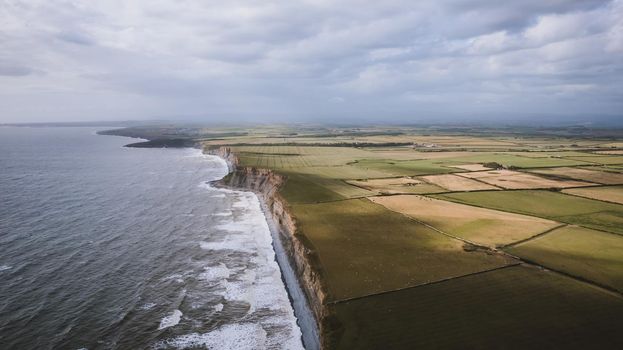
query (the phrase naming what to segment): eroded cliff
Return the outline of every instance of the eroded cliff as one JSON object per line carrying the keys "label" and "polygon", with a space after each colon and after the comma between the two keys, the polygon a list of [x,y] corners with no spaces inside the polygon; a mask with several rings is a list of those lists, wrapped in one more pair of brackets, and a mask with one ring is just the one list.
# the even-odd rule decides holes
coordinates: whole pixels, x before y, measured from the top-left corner
{"label": "eroded cliff", "polygon": [[327,288],[321,275],[322,271],[318,257],[312,244],[300,231],[285,199],[280,195],[279,190],[287,180],[286,176],[278,174],[271,170],[251,167],[241,167],[235,153],[228,147],[205,149],[205,153],[215,155],[225,159],[228,165],[230,173],[222,179],[213,182],[213,186],[251,191],[257,194],[263,204],[265,214],[275,230],[288,261],[296,276],[298,284],[304,293],[307,303],[313,314],[321,348],[326,348],[326,341],[332,321],[330,310],[326,305],[327,297]]}

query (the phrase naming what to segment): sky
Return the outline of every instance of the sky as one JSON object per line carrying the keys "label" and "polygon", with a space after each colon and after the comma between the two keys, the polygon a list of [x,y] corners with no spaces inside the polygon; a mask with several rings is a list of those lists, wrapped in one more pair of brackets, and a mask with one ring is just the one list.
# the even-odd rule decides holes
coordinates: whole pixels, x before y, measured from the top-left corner
{"label": "sky", "polygon": [[418,0],[333,0],[246,0],[109,0],[105,1],[27,0],[0,0],[0,122],[31,122],[159,119],[205,121],[321,121],[344,122],[371,121],[414,122],[479,120],[501,122],[516,120],[539,122],[557,120],[588,123],[606,119],[623,122],[623,1],[565,0]]}

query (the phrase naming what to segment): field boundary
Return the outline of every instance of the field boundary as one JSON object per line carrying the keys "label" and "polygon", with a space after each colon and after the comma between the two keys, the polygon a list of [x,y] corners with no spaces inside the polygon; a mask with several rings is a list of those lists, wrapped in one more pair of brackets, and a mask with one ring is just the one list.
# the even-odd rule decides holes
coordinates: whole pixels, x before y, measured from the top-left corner
{"label": "field boundary", "polygon": [[569,226],[571,224],[563,223],[559,225],[542,232],[530,237],[517,241],[504,245],[499,247],[499,249],[503,249],[508,247],[512,247],[532,240],[541,237],[561,228],[563,228]]}
{"label": "field boundary", "polygon": [[410,286],[389,290],[348,298],[345,298],[337,300],[333,300],[326,303],[328,305],[335,305],[341,303],[382,295],[406,290],[418,288],[441,283],[449,281],[486,273],[508,268],[522,265],[521,261],[515,263],[506,265],[484,270],[474,272],[462,275],[450,277],[445,278],[433,281],[422,283],[416,285]]}
{"label": "field boundary", "polygon": [[[420,195],[440,200],[467,205],[480,208],[487,209],[496,210],[504,212],[517,214],[550,220],[553,221],[562,221],[558,219],[565,216],[548,217],[544,216],[540,216],[528,213],[506,210],[495,208],[488,207],[456,200],[452,200],[448,198],[441,198],[429,197],[432,195],[442,195],[450,193],[449,191],[445,193],[424,194]],[[585,228],[615,235],[619,236],[623,236],[623,234],[609,231],[603,229],[585,226],[580,224],[567,223],[567,224]],[[515,189],[513,190],[505,190],[506,191],[528,191],[524,189]],[[576,196],[572,196],[575,197],[597,201],[597,200],[584,197]],[[592,214],[604,212],[605,211],[595,211],[597,212],[584,213],[587,214]],[[568,194],[561,192],[556,192],[564,195],[568,195]],[[469,193],[478,192],[484,192],[482,191],[472,191]],[[622,204],[616,203],[607,203],[612,204],[620,205]],[[464,192],[451,192],[453,193],[466,193]],[[541,191],[543,190],[533,189],[536,191]]]}
{"label": "field boundary", "polygon": [[[581,198],[599,201],[610,204],[621,205],[623,204],[617,202],[611,201],[595,198],[584,196],[578,195],[578,194],[563,192],[561,191],[563,194]],[[623,185],[609,185],[605,186],[597,186],[593,188],[596,188],[611,186],[623,186]],[[576,189],[574,188],[568,188],[571,189]]]}
{"label": "field boundary", "polygon": [[[570,226],[570,224],[564,223],[551,229],[545,231],[532,237],[497,248],[492,248],[475,243],[463,238],[454,236],[406,214],[395,211],[388,208],[386,209],[400,214],[439,233],[475,246],[477,247],[518,261],[517,263],[513,263],[500,267],[491,270],[501,269],[500,268],[524,264],[563,275],[567,277],[605,290],[609,292],[617,294],[619,297],[623,297],[623,292],[617,289],[591,280],[549,267],[532,260],[524,258],[503,250],[503,248],[511,247],[535,238],[541,237],[558,229],[566,226]],[[623,236],[619,234],[600,230],[595,230],[619,236]],[[478,208],[491,209],[486,207],[473,206]],[[573,226],[584,227],[580,225],[575,225]],[[593,228],[583,227],[589,229]]]}

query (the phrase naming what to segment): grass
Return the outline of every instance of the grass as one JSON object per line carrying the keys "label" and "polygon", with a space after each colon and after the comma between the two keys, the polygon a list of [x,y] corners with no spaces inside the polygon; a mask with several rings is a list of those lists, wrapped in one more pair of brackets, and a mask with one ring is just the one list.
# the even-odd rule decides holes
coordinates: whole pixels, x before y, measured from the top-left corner
{"label": "grass", "polygon": [[397,161],[389,159],[362,159],[353,164],[353,165],[361,168],[379,171],[383,172],[392,176],[410,176],[415,175],[438,174],[457,172],[461,170],[449,167],[442,164],[437,160],[431,160],[427,159],[419,160],[415,160]]}
{"label": "grass", "polygon": [[521,266],[516,266],[472,276],[464,277],[440,283],[337,304],[334,309],[340,328],[333,335],[331,348],[340,349],[611,349],[623,348],[623,335],[620,330],[621,315],[623,315],[623,299],[583,283],[555,274]]}
{"label": "grass", "polygon": [[623,204],[623,186],[608,186],[606,187],[598,187],[586,188],[570,189],[564,190],[563,193],[570,194],[587,198],[616,203]]}
{"label": "grass", "polygon": [[393,178],[377,179],[363,180],[359,181],[355,180],[348,181],[348,183],[361,187],[380,194],[397,194],[401,193],[414,194],[436,193],[445,192],[447,191],[440,187],[416,179],[400,177],[402,178]]}
{"label": "grass", "polygon": [[288,174],[287,180],[280,192],[283,197],[291,204],[302,203],[313,203],[340,200],[346,198],[320,184],[323,179],[316,176],[297,174]]}
{"label": "grass", "polygon": [[418,196],[402,196],[378,197],[371,198],[371,200],[384,206],[391,210],[405,214],[445,232],[479,244],[490,246],[504,245],[528,238],[560,225],[559,223],[552,221],[533,217],[470,206]]}
{"label": "grass", "polygon": [[364,179],[388,177],[389,173],[374,170],[372,169],[366,169],[349,165],[342,165],[338,166],[314,167],[303,167],[295,169],[288,169],[283,171],[290,173],[312,174],[321,177],[335,179]]}
{"label": "grass", "polygon": [[623,156],[607,155],[595,155],[591,156],[575,156],[567,158],[581,161],[586,162],[605,165],[616,165],[623,164]]}
{"label": "grass", "polygon": [[522,214],[536,216],[558,221],[616,233],[623,234],[623,205],[614,204],[572,196],[550,191],[534,190],[522,190],[518,191],[495,191],[454,193],[433,195],[434,197],[466,204]]}
{"label": "grass", "polygon": [[295,146],[270,146],[258,145],[256,146],[236,146],[231,148],[239,155],[240,161],[242,166],[251,166],[264,167],[274,169],[296,169],[304,167],[317,167],[343,165],[358,158],[363,158],[371,156],[371,152],[351,147],[317,147]]}
{"label": "grass", "polygon": [[573,168],[564,167],[560,168],[556,168],[535,170],[537,173],[581,180],[604,184],[623,184],[623,174],[611,172],[591,170],[580,168]]}
{"label": "grass", "polygon": [[623,292],[623,236],[611,234],[575,226],[567,226],[553,231],[547,234],[506,249],[519,257],[525,258],[547,267],[585,278],[613,288]]}
{"label": "grass", "polygon": [[491,153],[445,159],[449,162],[460,162],[460,164],[475,163],[482,163],[495,162],[507,166],[513,166],[521,168],[555,167],[559,166],[588,165],[585,161],[550,157],[543,157],[539,158],[524,156],[517,154],[490,152]]}
{"label": "grass", "polygon": [[366,199],[356,199],[329,203],[294,205],[292,207],[301,231],[315,247],[328,283],[332,299],[343,299],[405,287],[489,269],[505,265],[510,261],[498,255],[491,255],[478,251],[466,252],[463,248],[463,243],[443,235],[400,214],[391,211]]}

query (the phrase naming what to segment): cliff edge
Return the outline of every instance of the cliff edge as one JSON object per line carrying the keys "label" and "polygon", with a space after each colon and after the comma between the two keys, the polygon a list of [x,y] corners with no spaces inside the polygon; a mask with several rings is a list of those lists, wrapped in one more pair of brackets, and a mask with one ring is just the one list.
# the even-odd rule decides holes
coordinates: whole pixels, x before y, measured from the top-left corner
{"label": "cliff edge", "polygon": [[[262,203],[265,214],[272,225],[279,242],[287,258],[287,262],[292,269],[312,313],[317,331],[311,329],[312,333],[318,333],[319,348],[327,348],[327,334],[330,333],[332,319],[330,311],[326,304],[328,294],[326,285],[321,275],[321,266],[316,252],[310,241],[300,231],[285,199],[280,195],[279,190],[287,180],[286,176],[278,174],[271,170],[251,167],[240,167],[238,158],[230,148],[226,147],[204,149],[205,153],[221,157],[226,161],[229,169],[229,174],[220,180],[214,181],[210,184],[219,187],[252,191],[257,195]],[[309,341],[305,344],[309,348]]]}

